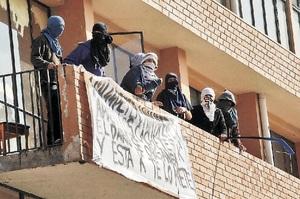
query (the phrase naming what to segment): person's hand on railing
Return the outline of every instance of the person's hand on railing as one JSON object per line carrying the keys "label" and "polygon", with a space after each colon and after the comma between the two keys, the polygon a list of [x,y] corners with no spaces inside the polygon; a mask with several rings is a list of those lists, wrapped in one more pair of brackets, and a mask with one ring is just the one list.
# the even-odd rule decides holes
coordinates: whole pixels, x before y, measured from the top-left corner
{"label": "person's hand on railing", "polygon": [[145,91],[145,90],[141,85],[137,85],[134,92],[135,92],[135,95],[139,95],[138,96],[143,94]]}
{"label": "person's hand on railing", "polygon": [[219,137],[220,142],[222,143],[227,140],[227,135],[225,134],[221,134]]}
{"label": "person's hand on railing", "polygon": [[242,141],[238,140],[238,147],[240,151],[245,151],[248,149],[240,142]]}
{"label": "person's hand on railing", "polygon": [[57,65],[51,62],[51,63],[48,64],[47,68],[50,69],[56,69],[57,67]]}

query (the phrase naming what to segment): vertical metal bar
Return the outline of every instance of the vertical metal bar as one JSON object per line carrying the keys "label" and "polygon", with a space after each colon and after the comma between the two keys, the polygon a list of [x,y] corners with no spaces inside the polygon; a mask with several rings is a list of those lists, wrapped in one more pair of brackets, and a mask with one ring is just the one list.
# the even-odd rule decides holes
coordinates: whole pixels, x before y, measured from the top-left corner
{"label": "vertical metal bar", "polygon": [[266,16],[266,15],[265,0],[262,0],[263,15],[264,25],[265,34],[268,35],[267,21]]}
{"label": "vertical metal bar", "polygon": [[[24,92],[24,86],[23,77],[23,73],[20,73],[21,87],[22,103],[23,107],[22,111],[23,109],[23,115],[24,125],[23,129],[25,133],[26,131],[27,124],[26,119],[26,110],[25,105],[26,101],[25,103]],[[29,140],[25,139],[25,145],[27,151],[28,149],[28,141]],[[22,150],[21,140],[21,136],[19,135],[18,134],[18,138],[20,138],[20,149]],[[25,137],[26,139],[26,136]]]}
{"label": "vertical metal bar", "polygon": [[276,32],[277,38],[277,42],[281,44],[280,31],[279,24],[278,13],[277,4],[277,0],[273,0],[274,13],[275,17]]}
{"label": "vertical metal bar", "polygon": [[[58,117],[59,127],[59,135],[60,143],[56,143],[54,144],[59,144],[63,143],[63,136],[62,121],[62,117],[60,103],[60,88],[58,78],[58,70],[56,67],[55,72],[55,78],[57,82],[57,88],[56,92],[57,98],[57,108],[59,119]],[[63,65],[62,67],[64,67]]]}
{"label": "vertical metal bar", "polygon": [[243,18],[243,14],[242,9],[241,0],[238,0],[238,2],[239,6],[238,6],[240,17]]}
{"label": "vertical metal bar", "polygon": [[255,22],[254,9],[253,0],[250,0],[251,13],[252,25],[255,26]]}
{"label": "vertical metal bar", "polygon": [[295,53],[296,52],[295,45],[296,47],[294,36],[294,28],[296,27],[293,27],[293,9],[292,0],[288,0],[284,1],[286,17],[286,21],[288,34],[287,37],[288,35],[289,50]]}
{"label": "vertical metal bar", "polygon": [[3,134],[3,155],[6,155],[7,152],[6,147],[6,130],[5,126],[8,122],[8,116],[7,103],[6,88],[5,79],[5,75],[3,78],[3,84],[4,96],[5,112],[5,121],[6,121],[3,128],[4,133]]}
{"label": "vertical metal bar", "polygon": [[[50,72],[48,68],[47,70],[47,74],[48,78],[47,85],[47,91],[48,99],[46,100],[48,116],[48,127],[50,126],[50,128],[51,129],[47,128],[47,135],[49,135],[49,133],[50,133],[50,137],[52,145],[54,142],[54,135],[53,120],[52,107],[53,109],[52,104],[52,94],[50,78]],[[48,139],[47,142],[49,143]],[[48,132],[49,130],[51,131],[49,132]]]}
{"label": "vertical metal bar", "polygon": [[[35,115],[34,101],[33,96],[32,81],[31,82],[32,74],[32,70],[29,74],[29,78],[30,86],[29,84],[30,90],[31,108],[33,116]],[[37,148],[36,130],[36,126],[35,119],[36,118],[32,117],[33,121],[33,125],[34,141],[34,148]]]}
{"label": "vertical metal bar", "polygon": [[118,80],[118,73],[116,61],[116,55],[115,51],[116,47],[114,46],[112,46],[113,50],[112,48],[113,56],[113,62],[114,70],[115,80],[118,84],[119,83]]}
{"label": "vertical metal bar", "polygon": [[141,42],[142,52],[144,53],[145,52],[144,45],[144,39],[143,32],[140,33],[141,37]]}
{"label": "vertical metal bar", "polygon": [[46,146],[46,132],[44,126],[44,113],[42,99],[43,98],[41,89],[40,76],[40,70],[35,70],[35,83],[37,84],[36,86],[37,90],[36,88],[37,105],[39,118],[39,140],[42,147],[45,148]]}
{"label": "vertical metal bar", "polygon": [[[15,60],[14,49],[13,36],[12,32],[12,28],[11,15],[10,4],[9,0],[6,0],[7,4],[8,18],[9,34],[10,40],[10,44],[11,56],[12,66],[13,74],[15,74],[16,72]],[[19,120],[19,115],[16,107],[18,107],[18,101],[17,86],[16,77],[13,75],[12,76],[12,80],[13,94],[14,98],[15,116],[15,120],[18,124]]]}

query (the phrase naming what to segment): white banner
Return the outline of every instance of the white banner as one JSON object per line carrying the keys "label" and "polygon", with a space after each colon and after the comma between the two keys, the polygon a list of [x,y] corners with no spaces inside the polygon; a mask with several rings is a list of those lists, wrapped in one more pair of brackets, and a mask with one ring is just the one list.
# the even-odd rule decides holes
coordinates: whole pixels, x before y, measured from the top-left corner
{"label": "white banner", "polygon": [[172,195],[181,198],[196,198],[195,186],[188,158],[188,153],[185,141],[182,136],[180,128],[177,118],[167,115],[158,114],[149,109],[135,99],[134,97],[127,93],[121,88],[110,78],[97,77],[85,72],[85,79],[92,119],[93,133],[93,161],[99,165],[119,173],[133,180],[146,183]]}

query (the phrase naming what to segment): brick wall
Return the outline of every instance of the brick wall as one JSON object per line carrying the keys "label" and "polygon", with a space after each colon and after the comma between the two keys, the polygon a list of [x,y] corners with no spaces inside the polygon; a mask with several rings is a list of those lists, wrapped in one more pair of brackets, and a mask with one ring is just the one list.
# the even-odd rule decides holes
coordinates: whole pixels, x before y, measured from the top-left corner
{"label": "brick wall", "polygon": [[[241,153],[236,147],[227,143],[220,144],[217,138],[184,121],[181,121],[182,133],[186,139],[189,152],[189,158],[191,162],[194,177],[196,184],[198,198],[212,199],[274,199],[278,198],[293,199],[300,199],[300,180],[245,152]],[[92,138],[91,119],[89,111],[85,86],[82,73],[75,69],[75,79],[77,98],[77,110],[80,117],[79,122],[80,129],[83,146],[83,158],[90,161],[92,152]],[[145,107],[158,111],[163,111],[157,107],[148,105]]]}
{"label": "brick wall", "polygon": [[300,59],[293,54],[252,27],[245,22],[229,10],[212,0],[142,0],[146,3],[159,11],[184,27],[190,30],[200,37],[256,71],[296,96],[300,97]]}

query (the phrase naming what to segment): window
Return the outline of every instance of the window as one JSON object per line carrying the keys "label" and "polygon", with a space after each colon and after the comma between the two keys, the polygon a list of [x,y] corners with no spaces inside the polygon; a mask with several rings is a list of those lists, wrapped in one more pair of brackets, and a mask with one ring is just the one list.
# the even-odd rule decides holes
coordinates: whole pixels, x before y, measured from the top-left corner
{"label": "window", "polygon": [[295,45],[295,51],[296,55],[300,56],[300,0],[295,0],[293,1],[293,5],[292,20],[294,33]]}
{"label": "window", "polygon": [[[298,170],[296,155],[289,155],[287,154],[282,146],[276,142],[272,142],[273,157],[274,161],[274,165],[278,168],[279,168],[296,177],[299,177]],[[295,151],[295,147],[294,143],[281,136],[275,132],[271,130],[271,137],[275,138],[282,139]]]}
{"label": "window", "polygon": [[190,89],[190,93],[191,105],[194,106],[195,106],[200,104],[200,100],[201,92],[191,87],[189,87]]}
{"label": "window", "polygon": [[130,57],[135,54],[140,52],[144,52],[144,48],[143,33],[141,32],[135,31],[137,32],[127,32],[109,33],[113,36],[113,41],[110,56],[110,61],[106,67],[105,68],[105,72],[106,76],[112,77],[116,82],[120,84],[125,74],[128,72],[130,63]]}
{"label": "window", "polygon": [[286,2],[283,0],[278,0],[277,3],[277,10],[278,14],[277,14],[279,30],[280,35],[279,38],[280,43],[286,48],[289,49],[289,41],[287,25],[286,10]]}
{"label": "window", "polygon": [[254,20],[254,24],[257,29],[263,33],[266,33],[265,28],[265,24],[264,11],[265,13],[264,8],[264,6],[263,1],[259,1],[255,0],[254,2],[253,0],[253,8],[256,8],[254,9],[253,10]]}
{"label": "window", "polygon": [[241,8],[242,18],[248,23],[252,25],[254,25],[254,23],[252,17],[252,0],[243,0],[243,2]]}
{"label": "window", "polygon": [[277,30],[275,17],[274,8],[273,0],[264,0],[265,4],[265,6],[266,22],[267,28],[266,26],[267,34],[272,40],[277,41]]}

